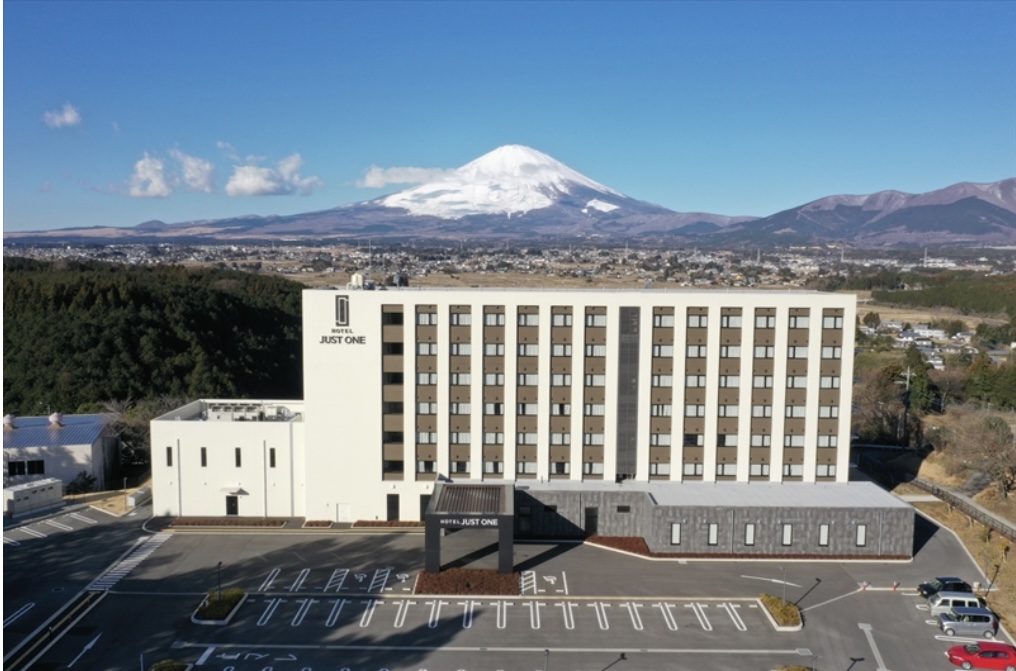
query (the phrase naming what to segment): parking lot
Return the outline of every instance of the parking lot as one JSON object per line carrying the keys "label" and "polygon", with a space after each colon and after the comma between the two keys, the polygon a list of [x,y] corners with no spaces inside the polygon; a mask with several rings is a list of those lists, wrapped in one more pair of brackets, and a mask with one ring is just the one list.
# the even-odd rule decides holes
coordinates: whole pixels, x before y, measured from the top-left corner
{"label": "parking lot", "polygon": [[[336,669],[354,671],[479,671],[712,669],[768,671],[784,664],[814,664],[818,669],[889,671],[950,668],[942,654],[950,645],[967,640],[945,638],[930,624],[912,587],[936,574],[958,574],[984,580],[949,532],[929,530],[913,563],[650,561],[582,544],[516,544],[515,563],[522,570],[521,597],[414,596],[413,589],[423,555],[422,536],[306,533],[180,533],[147,535],[88,583],[103,590],[102,600],[40,659],[43,668],[103,669],[138,668],[139,661],[178,658],[210,671],[302,671]],[[249,597],[226,627],[194,625],[188,618],[206,591],[220,585],[244,587]],[[777,632],[757,601],[761,591],[783,596],[802,607],[806,625],[801,632]],[[468,555],[480,566],[495,559],[482,551],[489,541],[480,532],[446,538],[444,562]],[[31,542],[4,551],[34,552]],[[18,607],[5,598],[5,620]],[[43,559],[53,548],[39,546]]]}

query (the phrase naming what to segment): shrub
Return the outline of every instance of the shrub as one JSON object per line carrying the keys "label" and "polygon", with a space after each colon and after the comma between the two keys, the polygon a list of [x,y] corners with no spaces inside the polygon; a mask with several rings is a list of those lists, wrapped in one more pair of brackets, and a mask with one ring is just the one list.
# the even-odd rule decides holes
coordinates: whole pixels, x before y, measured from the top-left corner
{"label": "shrub", "polygon": [[224,620],[246,594],[245,590],[238,588],[229,588],[222,590],[220,599],[219,591],[214,588],[209,590],[208,596],[196,612],[195,617],[201,620]]}
{"label": "shrub", "polygon": [[760,600],[779,626],[797,626],[802,623],[800,609],[794,604],[781,598],[768,594],[764,593],[760,595]]}
{"label": "shrub", "polygon": [[492,569],[478,569],[452,568],[438,573],[420,572],[416,588],[416,594],[479,595],[519,595],[519,573],[502,574]]}
{"label": "shrub", "polygon": [[162,660],[149,667],[149,671],[184,671],[188,666],[187,662],[176,660]]}

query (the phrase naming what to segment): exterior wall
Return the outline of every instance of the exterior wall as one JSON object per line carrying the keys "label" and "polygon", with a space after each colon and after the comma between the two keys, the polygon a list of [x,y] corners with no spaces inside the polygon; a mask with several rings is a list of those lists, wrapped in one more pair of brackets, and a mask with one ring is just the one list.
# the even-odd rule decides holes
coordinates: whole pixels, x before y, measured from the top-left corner
{"label": "exterior wall", "polygon": [[83,470],[96,478],[96,489],[104,489],[107,485],[108,475],[115,464],[115,448],[108,439],[98,438],[93,444],[71,445],[56,447],[45,446],[4,449],[4,474],[9,473],[8,461],[29,461],[42,460],[44,464],[44,473],[40,475],[12,476],[5,478],[11,484],[25,483],[42,477],[59,479],[65,485],[73,481]]}
{"label": "exterior wall", "polygon": [[[643,536],[650,531],[646,526],[650,502],[645,492],[567,491],[516,491],[515,502],[516,533],[518,537],[579,538],[586,536],[586,509],[596,508],[597,527],[596,534],[603,536]],[[524,520],[528,508],[531,521],[530,530],[526,532]],[[617,509],[622,506],[629,506],[629,512],[621,512]]]}

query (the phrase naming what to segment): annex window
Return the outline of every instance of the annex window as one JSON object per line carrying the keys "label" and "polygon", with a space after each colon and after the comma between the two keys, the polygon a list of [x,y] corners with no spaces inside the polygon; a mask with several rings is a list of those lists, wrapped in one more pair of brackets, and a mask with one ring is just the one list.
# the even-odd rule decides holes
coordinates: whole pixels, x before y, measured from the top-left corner
{"label": "annex window", "polygon": [[804,329],[809,328],[809,317],[806,316],[793,315],[789,317],[788,327],[792,329]]}
{"label": "annex window", "polygon": [[200,447],[200,467],[207,467],[207,447]]}
{"label": "annex window", "polygon": [[467,326],[471,325],[471,313],[458,312],[454,312],[450,314],[451,325],[458,326]]}
{"label": "annex window", "polygon": [[585,345],[585,355],[588,357],[605,357],[607,353],[607,349],[606,345],[596,344]]}
{"label": "annex window", "polygon": [[505,317],[504,313],[498,313],[488,312],[484,314],[484,326],[504,326],[505,322]]}
{"label": "annex window", "polygon": [[755,539],[756,523],[745,523],[744,544],[747,546],[755,546]]}
{"label": "annex window", "polygon": [[272,447],[273,448],[269,448],[269,468],[276,468],[276,448]]}
{"label": "annex window", "polygon": [[467,386],[471,384],[471,373],[452,373],[450,377],[450,384],[454,386]]}
{"label": "annex window", "polygon": [[173,447],[166,447],[166,463],[167,467],[173,467]]}
{"label": "annex window", "polygon": [[760,329],[771,329],[775,328],[776,319],[775,315],[757,315],[755,318],[755,328]]}
{"label": "annex window", "polygon": [[704,345],[688,345],[686,350],[687,358],[705,358],[707,355],[707,347]]}
{"label": "annex window", "polygon": [[750,445],[752,447],[771,447],[771,434],[752,434]]}
{"label": "annex window", "polygon": [[788,546],[792,545],[793,539],[793,525],[785,522],[782,526],[782,530],[781,543],[784,546]]}
{"label": "annex window", "polygon": [[867,525],[863,523],[857,525],[856,530],[855,543],[857,547],[862,547],[866,546],[867,542]]}
{"label": "annex window", "polygon": [[484,346],[484,356],[492,357],[497,356],[504,356],[505,351],[505,347],[503,343],[486,343]]}
{"label": "annex window", "polygon": [[819,524],[819,534],[818,545],[821,547],[827,547],[829,544],[829,524]]}
{"label": "annex window", "polygon": [[721,328],[741,328],[742,324],[742,319],[741,315],[721,315]]}
{"label": "annex window", "polygon": [[753,388],[773,388],[773,376],[767,375],[757,375],[753,377]]}
{"label": "annex window", "polygon": [[824,316],[823,319],[823,329],[843,329],[843,316]]}
{"label": "annex window", "polygon": [[631,509],[630,505],[618,505],[616,508],[616,512],[621,514],[630,513]]}
{"label": "annex window", "polygon": [[556,313],[552,315],[552,326],[559,327],[567,327],[572,326],[572,315],[569,313]]}
{"label": "annex window", "polygon": [[450,347],[450,354],[453,356],[469,356],[471,353],[471,343],[452,343]]}
{"label": "annex window", "polygon": [[718,523],[708,523],[708,533],[707,542],[709,546],[718,546]]}
{"label": "annex window", "polygon": [[701,314],[698,315],[692,314],[687,315],[687,326],[690,328],[707,328],[707,315]]}
{"label": "annex window", "polygon": [[663,327],[674,327],[674,316],[666,314],[653,314],[653,326],[658,328]]}
{"label": "annex window", "polygon": [[235,465],[237,468],[242,467],[242,447],[235,447]]}
{"label": "annex window", "polygon": [[518,315],[518,326],[539,326],[539,315],[534,313],[522,313]]}
{"label": "annex window", "polygon": [[658,358],[672,358],[674,351],[673,345],[653,345],[652,352],[652,356]]}
{"label": "annex window", "polygon": [[670,545],[681,545],[681,537],[682,527],[681,523],[676,522],[671,524]]}

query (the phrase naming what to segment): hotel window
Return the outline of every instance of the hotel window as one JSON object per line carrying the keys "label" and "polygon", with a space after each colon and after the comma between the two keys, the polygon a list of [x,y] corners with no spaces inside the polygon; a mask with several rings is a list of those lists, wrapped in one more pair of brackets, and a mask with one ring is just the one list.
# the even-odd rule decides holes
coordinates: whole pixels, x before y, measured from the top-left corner
{"label": "hotel window", "polygon": [[534,313],[524,313],[518,315],[518,326],[539,326],[539,315]]}
{"label": "hotel window", "polygon": [[718,408],[718,417],[729,417],[731,418],[738,417],[739,413],[739,405],[729,404],[731,405],[720,405]]}
{"label": "hotel window", "polygon": [[708,533],[707,544],[710,546],[718,546],[718,523],[708,523]]}
{"label": "hotel window", "polygon": [[504,434],[501,432],[485,432],[483,442],[487,445],[499,445],[503,444],[504,438]]}
{"label": "hotel window", "polygon": [[467,444],[471,443],[471,434],[468,432],[452,432],[450,435],[450,444]]}
{"label": "hotel window", "polygon": [[504,374],[500,373],[488,373],[484,375],[484,385],[489,386],[504,386]]}
{"label": "hotel window", "polygon": [[674,522],[676,523],[671,523],[671,539],[670,541],[671,545],[681,545],[681,523]]}
{"label": "hotel window", "polygon": [[787,376],[787,388],[798,388],[803,389],[807,387],[807,376]]}
{"label": "hotel window", "polygon": [[452,461],[450,464],[450,469],[452,473],[461,474],[466,474],[470,472],[470,466],[469,462],[465,461]]}
{"label": "hotel window", "polygon": [[671,434],[667,433],[654,433],[650,435],[650,446],[671,446]]}
{"label": "hotel window", "polygon": [[752,405],[752,417],[757,418],[767,418],[772,416],[772,405]]}
{"label": "hotel window", "polygon": [[488,312],[484,314],[484,326],[504,326],[505,322],[505,317],[504,313],[496,313]]}
{"label": "hotel window", "polygon": [[721,328],[741,328],[742,324],[742,317],[739,315],[721,315]]}
{"label": "hotel window", "polygon": [[660,476],[670,475],[670,463],[652,462],[649,465],[649,474]]}
{"label": "hotel window", "polygon": [[385,372],[382,377],[382,383],[386,385],[402,385],[404,381],[404,374],[400,372],[399,373],[391,372]]}
{"label": "hotel window", "polygon": [[704,345],[688,345],[686,350],[687,358],[705,358],[707,355],[707,347]]}
{"label": "hotel window", "polygon": [[843,329],[843,316],[824,316],[823,319],[823,329]]}
{"label": "hotel window", "polygon": [[566,403],[551,403],[551,416],[571,416],[571,408],[570,404]]}
{"label": "hotel window", "polygon": [[503,461],[484,461],[483,464],[483,472],[486,474],[498,474],[503,473]]}
{"label": "hotel window", "polygon": [[419,342],[417,345],[417,351],[418,355],[423,356],[429,356],[437,354],[437,344],[428,342]]}
{"label": "hotel window", "polygon": [[683,445],[686,447],[699,447],[704,446],[704,434],[686,433],[683,438]]}
{"label": "hotel window", "polygon": [[471,384],[471,373],[452,373],[450,377],[450,384],[454,386],[467,386]]}
{"label": "hotel window", "polygon": [[417,404],[417,415],[432,415],[437,413],[437,403],[427,402],[421,402]]}
{"label": "hotel window", "polygon": [[799,477],[803,476],[803,464],[783,464],[783,475],[789,477]]}
{"label": "hotel window", "polygon": [[738,434],[718,434],[717,439],[717,446],[722,447],[736,447],[738,444]]}
{"label": "hotel window", "polygon": [[588,475],[602,475],[604,472],[603,462],[583,462],[583,474]]}
{"label": "hotel window", "polygon": [[536,445],[538,442],[538,434],[534,432],[521,432],[517,434],[517,439],[516,441],[518,445]]}
{"label": "hotel window", "polygon": [[820,388],[825,389],[836,389],[840,388],[840,376],[820,376]]}
{"label": "hotel window", "polygon": [[720,347],[720,358],[739,358],[741,355],[741,350],[740,346],[736,345],[724,345]]}
{"label": "hotel window", "polygon": [[688,328],[707,328],[707,315],[701,315],[689,314],[687,317],[687,324]]}
{"label": "hotel window", "polygon": [[559,387],[562,386],[570,386],[572,381],[571,374],[552,374],[551,379],[551,386]]}
{"label": "hotel window", "polygon": [[724,388],[736,388],[740,386],[740,377],[736,375],[721,375],[719,378],[719,387]]}
{"label": "hotel window", "polygon": [[605,386],[605,375],[599,374],[587,374],[584,381],[586,387],[601,387]]}
{"label": "hotel window", "polygon": [[585,323],[587,327],[605,327],[607,324],[607,316],[602,314],[587,314],[586,316]]}
{"label": "hotel window", "polygon": [[726,463],[718,463],[716,466],[716,476],[736,476],[736,464]]}
{"label": "hotel window", "polygon": [[842,348],[838,346],[825,346],[827,347],[822,347],[821,354],[822,359],[840,359],[842,355]]}
{"label": "hotel window", "polygon": [[782,533],[781,544],[784,546],[788,546],[792,545],[793,535],[793,525],[785,522],[782,526]]}
{"label": "hotel window", "polygon": [[784,447],[804,447],[804,435],[784,435]]}
{"label": "hotel window", "polygon": [[702,388],[706,386],[706,375],[687,375],[686,378],[686,388]]}
{"label": "hotel window", "polygon": [[668,417],[672,416],[672,405],[668,404],[653,404],[651,407],[651,415],[655,417]]}
{"label": "hotel window", "polygon": [[674,327],[674,315],[658,314],[653,314],[653,326],[658,328],[661,327]]}
{"label": "hotel window", "polygon": [[523,373],[518,375],[518,386],[538,386],[538,374],[529,374]]}
{"label": "hotel window", "polygon": [[504,403],[484,403],[484,415],[498,416],[504,414]]}
{"label": "hotel window", "polygon": [[173,447],[166,447],[166,467],[173,467]]}
{"label": "hotel window", "polygon": [[471,414],[471,403],[456,402],[450,404],[450,415],[467,415]]}
{"label": "hotel window", "polygon": [[867,542],[866,524],[858,524],[856,528],[856,532],[855,543],[857,547],[862,547],[866,546]]}
{"label": "hotel window", "polygon": [[653,345],[652,352],[652,356],[658,358],[672,358],[673,356],[674,349],[672,345]]}
{"label": "hotel window", "polygon": [[570,357],[572,354],[572,344],[552,344],[551,351],[551,356],[558,357]]}
{"label": "hotel window", "polygon": [[631,508],[630,505],[618,505],[616,508],[616,512],[622,514],[626,514],[631,512]]}
{"label": "hotel window", "polygon": [[436,444],[438,439],[437,432],[420,431],[422,432],[417,432],[416,442],[419,444]]}
{"label": "hotel window", "polygon": [[684,476],[702,476],[704,471],[702,463],[698,462],[691,463],[691,461],[683,464],[682,470]]}
{"label": "hotel window", "polygon": [[829,405],[827,406],[819,406],[819,411],[818,416],[825,419],[838,418],[839,416],[839,406],[835,405]]}
{"label": "hotel window", "polygon": [[652,375],[652,387],[673,387],[673,377],[670,375]]}
{"label": "hotel window", "polygon": [[207,447],[200,447],[200,467],[207,467]]}
{"label": "hotel window", "polygon": [[536,344],[519,344],[518,349],[518,355],[521,356],[535,357],[539,355],[539,346]]}
{"label": "hotel window", "polygon": [[785,409],[785,416],[788,418],[806,418],[807,410],[806,406],[800,405],[788,405]]}
{"label": "hotel window", "polygon": [[269,448],[269,468],[276,468],[276,448],[272,447],[273,448]]}
{"label": "hotel window", "polygon": [[570,473],[570,462],[564,462],[558,461],[556,462],[551,462],[550,467],[550,474],[565,475]]}
{"label": "hotel window", "polygon": [[757,315],[755,319],[755,328],[760,329],[770,329],[775,328],[776,317],[773,315]]}
{"label": "hotel window", "polygon": [[492,357],[495,356],[504,356],[505,351],[505,347],[503,343],[488,343],[484,345],[484,356]]}
{"label": "hotel window", "polygon": [[835,477],[836,473],[836,464],[818,464],[816,467],[816,477]]}
{"label": "hotel window", "polygon": [[685,407],[685,417],[705,417],[705,404],[687,404]]}
{"label": "hotel window", "polygon": [[605,412],[605,404],[585,404],[584,409],[584,415],[589,416],[604,416]]}
{"label": "hotel window", "polygon": [[822,448],[834,448],[838,446],[838,436],[834,435],[819,435],[817,439],[817,447]]}
{"label": "hotel window", "polygon": [[585,355],[588,357],[605,357],[607,353],[607,349],[606,345],[594,344],[596,345],[585,345]]}
{"label": "hotel window", "polygon": [[829,524],[820,524],[819,529],[819,534],[818,545],[821,547],[827,547],[829,544]]}
{"label": "hotel window", "polygon": [[789,317],[789,322],[788,326],[792,329],[804,329],[809,328],[809,316],[801,316],[793,315]]}
{"label": "hotel window", "polygon": [[538,469],[536,461],[520,461],[516,463],[516,472],[520,474],[536,474]]}
{"label": "hotel window", "polygon": [[471,325],[471,313],[452,312],[450,316],[451,321],[451,325],[460,326],[467,326]]}
{"label": "hotel window", "polygon": [[437,313],[427,312],[417,312],[417,324],[422,326],[433,325],[437,325]]}
{"label": "hotel window", "polygon": [[435,473],[435,462],[432,460],[419,460],[417,463],[417,473]]}
{"label": "hotel window", "polygon": [[749,463],[749,475],[756,477],[768,477],[770,473],[769,463]]}
{"label": "hotel window", "polygon": [[583,435],[583,444],[587,446],[600,446],[604,445],[604,433],[587,433]]}
{"label": "hotel window", "polygon": [[239,468],[242,466],[242,447],[235,447],[235,466]]}
{"label": "hotel window", "polygon": [[519,403],[517,406],[517,415],[524,416],[534,416],[538,414],[538,404],[534,403]]}
{"label": "hotel window", "polygon": [[751,434],[750,447],[771,447],[771,434]]}
{"label": "hotel window", "polygon": [[775,351],[773,346],[756,346],[754,349],[754,359],[772,359],[774,356],[774,351]]}
{"label": "hotel window", "polygon": [[808,348],[805,346],[792,346],[788,348],[788,359],[808,359]]}
{"label": "hotel window", "polygon": [[756,523],[746,523],[745,525],[744,544],[747,546],[755,546],[755,537]]}
{"label": "hotel window", "polygon": [[565,327],[572,326],[572,315],[564,313],[556,313],[552,315],[552,326],[561,327]]}
{"label": "hotel window", "polygon": [[450,354],[453,356],[469,356],[471,353],[471,345],[468,343],[452,343],[450,347]]}
{"label": "hotel window", "polygon": [[571,437],[570,433],[550,433],[550,444],[559,446],[564,445],[571,445]]}
{"label": "hotel window", "polygon": [[437,373],[417,373],[417,384],[422,386],[437,385]]}

